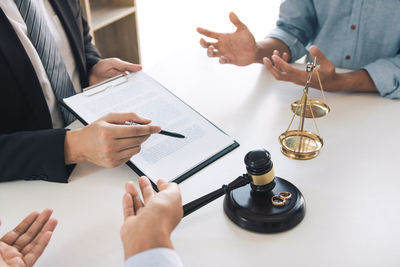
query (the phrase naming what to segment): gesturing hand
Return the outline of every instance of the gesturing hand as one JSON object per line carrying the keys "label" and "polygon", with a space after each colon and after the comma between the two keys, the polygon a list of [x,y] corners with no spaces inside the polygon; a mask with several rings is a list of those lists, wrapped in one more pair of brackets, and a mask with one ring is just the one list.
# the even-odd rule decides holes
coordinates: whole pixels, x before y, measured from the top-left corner
{"label": "gesturing hand", "polygon": [[67,132],[65,140],[65,147],[64,151],[66,164],[70,164],[84,162],[91,162],[97,165],[110,168],[120,165],[128,161],[134,155],[140,152],[141,148],[141,144],[147,140],[151,134],[157,133],[161,131],[160,126],[148,125],[124,125],[124,121],[131,121],[143,124],[149,124],[151,120],[140,117],[134,113],[111,113],[81,129]]}
{"label": "gesturing hand", "polygon": [[139,65],[138,65],[123,61],[117,58],[110,58],[104,59],[99,61],[96,65],[94,65],[90,73],[89,79],[90,85],[93,85],[103,81],[109,78],[111,78],[120,74],[124,74],[130,72],[136,72],[141,70],[143,68]]}
{"label": "gesturing hand", "polygon": [[248,65],[256,61],[257,51],[257,45],[254,37],[245,24],[241,22],[235,13],[231,12],[229,16],[230,20],[238,29],[233,33],[218,33],[201,28],[197,28],[197,31],[201,34],[217,40],[217,42],[207,42],[202,38],[199,43],[205,48],[207,48],[207,55],[210,57],[219,57],[220,64],[229,63],[241,66]]}
{"label": "gesturing hand", "polygon": [[182,218],[183,213],[181,197],[179,188],[176,183],[168,183],[162,180],[158,181],[157,185],[160,192],[156,193],[153,189],[149,180],[145,177],[140,177],[139,182],[140,187],[144,200],[144,204],[140,199],[139,194],[132,182],[126,183],[126,193],[123,198],[124,223],[121,229],[121,237],[123,244],[126,259],[140,252],[153,248],[165,247],[166,248],[172,248],[172,244],[170,239],[170,235],[173,230],[178,224]]}
{"label": "gesturing hand", "polygon": [[[292,82],[296,84],[304,86],[306,83],[308,75],[306,71],[298,69],[287,63],[288,57],[287,53],[285,53],[281,56],[279,51],[275,50],[272,56],[272,62],[269,58],[265,57],[263,61],[266,67],[272,74],[277,80],[287,81]],[[312,58],[316,57],[319,65],[318,67],[318,71],[325,90],[328,91],[337,91],[341,89],[336,87],[337,75],[334,64],[326,58],[320,49],[316,46],[311,46],[310,50],[310,54]],[[311,82],[311,87],[320,89],[320,86],[316,75],[313,75]]]}
{"label": "gesturing hand", "polygon": [[50,218],[53,210],[45,209],[42,213],[34,212],[29,215],[16,227],[10,232],[3,236],[0,240],[0,267],[6,266],[7,267],[30,267],[36,262],[48,244],[55,228],[57,224],[57,220]]}

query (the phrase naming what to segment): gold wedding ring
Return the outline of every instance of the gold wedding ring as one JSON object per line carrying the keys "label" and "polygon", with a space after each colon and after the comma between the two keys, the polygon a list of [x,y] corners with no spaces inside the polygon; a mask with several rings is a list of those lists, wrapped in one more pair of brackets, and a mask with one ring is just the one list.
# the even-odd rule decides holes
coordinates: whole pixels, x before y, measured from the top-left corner
{"label": "gold wedding ring", "polygon": [[271,200],[273,205],[273,206],[277,207],[281,207],[285,206],[287,200],[291,199],[292,195],[290,192],[280,192],[278,195],[274,195]]}
{"label": "gold wedding ring", "polygon": [[272,198],[272,204],[277,207],[281,207],[285,206],[286,201],[287,200],[279,195],[274,195]]}
{"label": "gold wedding ring", "polygon": [[280,191],[279,196],[286,200],[287,198],[288,200],[291,199],[292,195],[290,192],[281,192]]}

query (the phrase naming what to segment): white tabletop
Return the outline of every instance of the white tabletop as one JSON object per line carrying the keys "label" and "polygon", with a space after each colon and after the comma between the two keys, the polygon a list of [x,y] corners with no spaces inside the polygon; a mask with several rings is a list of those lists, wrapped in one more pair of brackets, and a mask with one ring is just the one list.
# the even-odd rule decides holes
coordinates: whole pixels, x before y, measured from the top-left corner
{"label": "white tabletop", "polygon": [[[275,168],[275,174],[292,182],[302,191],[307,204],[306,218],[292,230],[278,234],[258,234],[249,232],[234,225],[223,212],[222,198],[184,218],[173,234],[173,242],[185,266],[400,266],[400,214],[398,207],[400,200],[400,177],[398,169],[400,148],[399,140],[400,124],[400,102],[382,98],[374,94],[350,94],[326,93],[332,113],[317,121],[325,145],[317,158],[307,161],[290,160],[281,154],[278,136],[288,128],[291,117],[290,104],[301,97],[302,87],[277,81],[260,65],[241,67],[218,64],[216,60],[207,58],[201,48],[168,58],[147,72],[178,96],[238,141],[241,146],[180,184],[184,203],[188,202],[209,192],[232,180],[246,171],[243,161],[245,153],[256,148],[265,148],[271,153]],[[68,184],[61,184],[38,181],[19,181],[0,184],[0,214],[3,224],[0,230],[1,234],[15,226],[29,212],[47,207],[53,208],[59,223],[49,246],[37,266],[123,266],[122,246],[119,237],[119,229],[122,223],[121,201],[126,181],[137,180],[137,175],[126,166],[110,169],[103,169],[90,164],[80,164],[74,171]],[[312,97],[320,97],[317,90],[312,90]]]}

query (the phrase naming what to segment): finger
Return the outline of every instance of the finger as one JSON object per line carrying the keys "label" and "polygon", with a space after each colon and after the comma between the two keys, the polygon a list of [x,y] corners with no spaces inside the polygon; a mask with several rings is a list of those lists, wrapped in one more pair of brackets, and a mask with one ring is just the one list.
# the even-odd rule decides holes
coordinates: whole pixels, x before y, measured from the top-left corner
{"label": "finger", "polygon": [[274,63],[278,70],[280,70],[280,80],[289,81],[299,84],[304,84],[302,77],[304,77],[305,72],[301,70],[294,67],[288,63],[283,60],[282,58],[274,56],[272,56],[274,60]]}
{"label": "finger", "polygon": [[129,121],[138,123],[143,124],[147,124],[151,123],[151,120],[140,116],[135,113],[131,112],[132,113],[110,113],[104,117],[102,119],[108,122],[109,123],[115,124],[119,124],[123,125],[126,121]]}
{"label": "finger", "polygon": [[123,197],[123,209],[124,221],[125,221],[130,217],[135,215],[134,205],[133,204],[133,200],[131,194],[127,193],[125,193]]}
{"label": "finger", "polygon": [[30,252],[24,256],[24,261],[26,264],[26,266],[33,266],[34,264],[43,252],[47,246],[51,238],[53,232],[49,231],[44,233],[43,234],[36,244],[32,248]]}
{"label": "finger", "polygon": [[169,183],[165,180],[163,179],[159,179],[157,182],[157,188],[158,188],[160,192],[165,191],[171,191],[175,193],[177,193],[173,191],[181,192],[179,186],[175,183],[173,182]]}
{"label": "finger", "polygon": [[209,46],[213,46],[214,48],[218,48],[218,42],[209,42],[205,41],[202,37],[200,40],[201,47],[202,46],[204,48],[208,48]]}
{"label": "finger", "polygon": [[217,32],[210,31],[206,29],[198,27],[196,30],[197,30],[197,32],[201,34],[214,39],[218,39],[221,34],[219,33],[215,33]]}
{"label": "finger", "polygon": [[24,249],[20,252],[24,255],[28,254],[33,248],[35,246],[40,242],[40,238],[42,238],[42,235],[47,232],[54,232],[55,229],[58,223],[57,219],[51,218],[44,226],[38,235],[37,235],[35,239],[26,246],[25,245]]}
{"label": "finger", "polygon": [[166,188],[167,184],[168,185],[167,181],[163,179],[159,179],[157,182],[157,187],[159,190],[160,191],[161,191]]}
{"label": "finger", "polygon": [[200,40],[200,45],[204,48],[208,48],[207,42],[202,38]]}
{"label": "finger", "polygon": [[271,56],[271,60],[273,64],[273,65],[278,71],[283,72],[284,72],[284,71],[279,64],[276,64],[276,60],[281,57],[279,56],[278,56],[274,54]]}
{"label": "finger", "polygon": [[38,218],[39,214],[38,212],[33,212],[30,214],[19,224],[11,231],[2,237],[0,240],[1,241],[9,245],[13,245],[18,238],[26,232],[29,228],[35,221]]}
{"label": "finger", "polygon": [[46,223],[48,222],[53,211],[50,209],[46,209],[42,211],[42,212],[28,229],[25,233],[18,238],[13,245],[16,248],[20,251],[34,239],[36,238],[36,237],[40,232]]}
{"label": "finger", "polygon": [[245,29],[246,27],[246,25],[242,23],[234,12],[230,12],[229,16],[230,20],[237,28],[238,29]]}
{"label": "finger", "polygon": [[133,202],[134,211],[137,212],[139,209],[143,207],[143,203],[135,186],[133,183],[134,182],[128,182],[125,187],[126,188],[126,192],[130,194],[132,196]]}
{"label": "finger", "polygon": [[275,78],[275,79],[279,80],[283,79],[281,77],[281,72],[273,66],[272,62],[269,58],[265,57],[263,60],[265,67],[266,65],[267,70],[271,72],[271,73]]}
{"label": "finger", "polygon": [[213,46],[209,46],[207,50],[207,56],[210,57],[217,57],[221,56],[218,50],[216,50]]}
{"label": "finger", "polygon": [[133,157],[131,156],[132,157],[123,158],[119,160],[117,165],[116,166],[116,167],[126,163]]}
{"label": "finger", "polygon": [[146,141],[150,136],[151,135],[146,135],[148,136],[131,137],[127,138],[123,138],[115,139],[114,142],[115,151],[121,152],[127,149],[131,149],[132,148],[140,145]]}
{"label": "finger", "polygon": [[143,176],[139,178],[139,182],[140,188],[143,196],[144,202],[144,206],[150,200],[151,200],[155,193],[148,178],[144,176]]}
{"label": "finger", "polygon": [[288,73],[292,72],[294,68],[289,64],[282,59],[281,57],[274,55],[273,54],[272,58],[274,65],[278,69],[282,72],[284,72]]}
{"label": "finger", "polygon": [[288,62],[289,60],[289,54],[286,52],[284,52],[282,57],[284,61]]}
{"label": "finger", "polygon": [[222,64],[226,64],[231,63],[230,59],[228,57],[222,56],[221,56],[219,60],[219,63]]}
{"label": "finger", "polygon": [[132,158],[132,156],[137,154],[140,153],[141,150],[141,146],[139,145],[132,148],[127,149],[120,152],[119,152],[118,156],[122,162],[123,163],[127,161],[126,159],[130,160],[128,159]]}
{"label": "finger", "polygon": [[311,46],[309,51],[312,58],[318,57],[317,58],[317,62],[321,64],[326,60],[326,57],[325,56],[320,49],[316,46]]}
{"label": "finger", "polygon": [[321,65],[318,67],[322,70],[320,71],[333,71],[335,67],[333,63],[328,59],[326,57],[320,49],[316,46],[311,46],[310,49],[310,54],[312,58],[316,58],[319,65]]}
{"label": "finger", "polygon": [[152,125],[133,125],[131,126],[127,125],[121,126],[123,125],[110,125],[114,132],[114,139],[130,138],[139,137],[149,136],[149,135],[158,133],[162,130],[160,126]]}
{"label": "finger", "polygon": [[124,71],[132,72],[136,72],[142,70],[142,66],[140,65],[130,63],[117,58],[113,58],[115,59],[111,59],[113,68],[114,68],[121,72],[126,72]]}
{"label": "finger", "polygon": [[278,50],[274,50],[273,53],[273,55],[275,55],[279,57],[281,56],[279,51]]}

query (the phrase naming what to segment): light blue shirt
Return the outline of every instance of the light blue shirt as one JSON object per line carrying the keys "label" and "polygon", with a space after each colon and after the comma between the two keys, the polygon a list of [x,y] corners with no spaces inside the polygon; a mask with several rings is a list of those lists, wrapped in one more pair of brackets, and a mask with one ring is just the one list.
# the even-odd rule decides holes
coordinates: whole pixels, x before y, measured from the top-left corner
{"label": "light blue shirt", "polygon": [[139,267],[146,266],[157,267],[184,267],[179,257],[175,251],[171,249],[165,248],[156,248],[154,249],[150,249],[135,255],[129,258],[125,263],[124,267]]}
{"label": "light blue shirt", "polygon": [[400,0],[286,0],[281,3],[279,19],[276,28],[266,37],[274,37],[284,42],[290,49],[292,57],[292,62],[307,54],[307,48],[311,45],[317,45],[327,57],[337,67],[351,69],[365,69],[371,77],[381,95],[390,98],[400,98]]}

